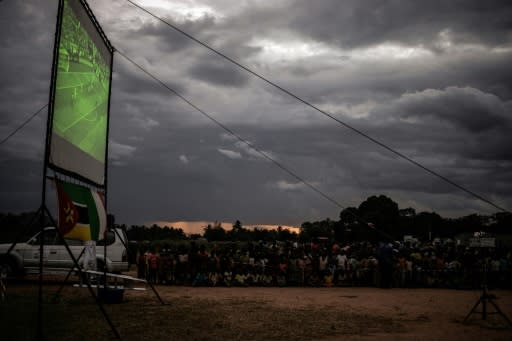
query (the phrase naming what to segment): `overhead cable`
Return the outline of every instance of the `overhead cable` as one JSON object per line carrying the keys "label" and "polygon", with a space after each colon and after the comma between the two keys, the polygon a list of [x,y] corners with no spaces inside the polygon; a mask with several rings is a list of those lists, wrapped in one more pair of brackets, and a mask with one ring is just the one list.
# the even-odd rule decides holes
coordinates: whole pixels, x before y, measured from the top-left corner
{"label": "overhead cable", "polygon": [[[187,98],[169,86],[153,74],[118,49],[114,52],[116,52],[147,75],[166,89],[178,97],[190,106],[241,142],[243,143],[263,157],[288,174],[342,210],[346,208],[336,200],[282,164],[261,150],[249,141],[245,139],[228,127],[196,105]],[[355,213],[349,210],[347,212],[355,217],[359,221],[382,235],[390,240],[394,239],[388,234],[375,228],[374,224],[366,221]]]}
{"label": "overhead cable", "polygon": [[463,191],[477,199],[490,205],[504,212],[509,212],[508,210],[477,193],[451,180],[437,172],[429,168],[371,136],[336,117],[332,114],[325,111],[308,101],[302,98],[251,69],[200,40],[171,23],[136,3],[131,0],[125,0],[134,6],[148,14],[166,25],[176,31],[190,39],[214,53],[256,77],[292,97],[302,103],[350,130],[354,132],[387,150],[414,165],[449,184]]}
{"label": "overhead cable", "polygon": [[316,192],[343,210],[345,208],[338,202],[321,191],[313,185],[305,180],[301,177],[287,168],[264,152],[262,151],[250,142],[243,138],[231,129],[200,108],[185,97],[169,86],[129,57],[118,49],[115,51],[147,75],[188,104],[189,105],[227,132],[234,137],[258,153],[264,158],[273,163],[284,171]]}
{"label": "overhead cable", "polygon": [[27,124],[42,111],[42,110],[48,106],[48,104],[45,104],[33,114],[25,121],[18,127],[12,132],[3,139],[0,141],[0,145],[1,145],[8,140],[20,130]]}

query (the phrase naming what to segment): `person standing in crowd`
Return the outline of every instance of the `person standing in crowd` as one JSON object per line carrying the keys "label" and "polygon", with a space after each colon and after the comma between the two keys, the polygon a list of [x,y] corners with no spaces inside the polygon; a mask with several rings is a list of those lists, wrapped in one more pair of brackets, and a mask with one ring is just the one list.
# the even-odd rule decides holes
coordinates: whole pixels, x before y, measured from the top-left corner
{"label": "person standing in crowd", "polygon": [[380,281],[380,288],[390,288],[392,283],[393,265],[393,253],[392,248],[389,244],[381,243],[377,254],[378,264],[381,276]]}
{"label": "person standing in crowd", "polygon": [[152,250],[148,257],[147,261],[148,265],[148,270],[149,275],[148,277],[148,281],[155,284],[157,283],[157,274],[159,266],[159,260],[160,262],[159,256],[156,252],[155,250]]}
{"label": "person standing in crowd", "polygon": [[143,249],[139,249],[139,255],[137,261],[137,277],[140,279],[146,279],[147,277],[147,262],[146,255]]}

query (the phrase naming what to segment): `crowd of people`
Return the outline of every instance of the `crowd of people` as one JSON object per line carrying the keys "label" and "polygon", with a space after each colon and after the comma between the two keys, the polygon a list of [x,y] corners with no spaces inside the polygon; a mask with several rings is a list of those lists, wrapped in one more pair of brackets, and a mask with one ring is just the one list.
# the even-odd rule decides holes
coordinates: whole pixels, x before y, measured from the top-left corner
{"label": "crowd of people", "polygon": [[153,283],[177,285],[212,286],[372,286],[387,288],[392,287],[428,287],[479,288],[484,282],[492,287],[512,288],[511,266],[512,262],[512,250],[504,248],[474,248],[448,243],[413,243],[409,242],[381,243],[360,242],[345,244],[314,239],[311,243],[283,242],[231,243],[222,244],[190,242],[188,245],[170,246],[146,250],[140,247],[137,259],[138,277],[146,279]]}

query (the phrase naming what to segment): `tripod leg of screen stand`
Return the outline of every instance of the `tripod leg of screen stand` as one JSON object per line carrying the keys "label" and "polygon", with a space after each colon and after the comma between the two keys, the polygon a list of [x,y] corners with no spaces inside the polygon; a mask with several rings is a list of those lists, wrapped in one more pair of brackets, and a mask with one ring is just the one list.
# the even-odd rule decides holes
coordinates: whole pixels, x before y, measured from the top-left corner
{"label": "tripod leg of screen stand", "polygon": [[491,299],[490,298],[489,303],[493,305],[499,315],[501,315],[508,323],[512,328],[512,321],[504,314],[496,303]]}
{"label": "tripod leg of screen stand", "polygon": [[[482,296],[481,296],[473,307],[467,315],[463,321],[463,323],[466,323],[469,318],[472,314],[477,312],[476,310],[478,306],[482,303]],[[484,303],[483,303],[484,305],[486,304]],[[484,316],[483,319],[485,319]],[[485,310],[484,308],[483,310]]]}
{"label": "tripod leg of screen stand", "polygon": [[503,313],[499,307],[494,301],[495,295],[489,295],[485,287],[482,294],[476,303],[468,314],[462,322],[466,324],[470,316],[474,313],[479,313],[476,310],[479,305],[482,304],[482,310],[481,312],[482,316],[482,320],[486,320],[488,315],[487,308],[487,303],[490,303],[495,309],[497,314],[503,317],[508,323],[512,328],[512,321]]}

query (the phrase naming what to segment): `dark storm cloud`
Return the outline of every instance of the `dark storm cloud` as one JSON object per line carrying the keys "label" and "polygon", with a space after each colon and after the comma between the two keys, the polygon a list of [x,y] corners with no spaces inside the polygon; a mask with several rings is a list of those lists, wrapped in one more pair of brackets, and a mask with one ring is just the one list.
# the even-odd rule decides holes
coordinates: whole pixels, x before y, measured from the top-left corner
{"label": "dark storm cloud", "polygon": [[[155,42],[154,47],[166,52],[177,52],[197,44],[176,31],[173,30],[163,23],[159,21],[151,21],[142,24],[140,27],[127,30],[126,35],[126,39],[134,35],[141,36],[147,39],[151,42]],[[162,18],[166,21],[181,28],[186,32],[200,39],[202,39],[203,32],[215,27],[215,18],[209,16],[205,16],[196,20],[188,20],[177,22],[171,18]]]}
{"label": "dark storm cloud", "polygon": [[438,87],[445,87],[453,85],[468,86],[481,90],[484,92],[494,94],[504,100],[512,100],[512,69],[506,66],[512,57],[512,53],[509,48],[508,52],[492,53],[477,51],[468,51],[468,53],[456,54],[454,57],[448,58],[444,66],[433,72],[431,76],[433,80],[438,79]]}
{"label": "dark storm cloud", "polygon": [[[393,140],[407,146],[415,142],[415,138],[422,137],[421,141],[438,141],[437,146],[430,144],[429,148],[439,154],[446,153],[466,157],[471,159],[490,160],[512,160],[510,149],[505,146],[512,144],[512,138],[509,133],[512,126],[512,119],[510,115],[512,107],[512,102],[503,101],[496,96],[471,88],[449,87],[441,90],[430,89],[420,92],[405,94],[387,106],[382,107],[372,113],[371,117],[383,128],[390,131],[397,130],[401,132]],[[396,118],[390,121],[391,116]]]}
{"label": "dark storm cloud", "polygon": [[[360,200],[364,200],[364,193],[380,192],[394,195],[398,190],[408,192],[408,199],[414,199],[426,195],[450,195],[454,193],[461,194],[457,189],[383,149],[356,135],[349,133],[342,128],[324,128],[305,127],[300,129],[265,131],[259,129],[260,139],[266,142],[262,145],[278,155],[281,162],[304,178],[344,204],[348,202],[346,192],[353,192]],[[382,141],[394,144],[396,148],[409,154],[414,149],[413,159],[464,186],[484,193],[490,191],[504,195],[509,191],[510,186],[502,186],[512,181],[512,176],[509,171],[510,162],[503,162],[474,159],[464,156],[459,156],[465,147],[463,143],[459,144],[460,150],[446,150],[449,143],[461,137],[446,129],[440,132],[437,139],[433,140],[433,136],[425,126],[406,129],[390,126],[373,129],[362,122],[350,122],[372,132],[372,136],[377,137]],[[431,209],[440,210],[446,209],[447,202],[440,200],[436,202],[430,202]],[[402,136],[403,143],[397,142],[396,136]],[[279,178],[279,172],[273,176]],[[480,141],[485,145],[485,138]]]}
{"label": "dark storm cloud", "polygon": [[241,71],[237,68],[223,60],[217,60],[215,61],[207,61],[196,65],[190,68],[189,71],[190,76],[200,80],[219,85],[235,87],[245,85],[249,78],[248,74]]}
{"label": "dark storm cloud", "polygon": [[[0,4],[0,63],[1,67],[0,86],[0,137],[2,140],[16,129],[48,101],[49,78],[51,67],[51,54],[46,53],[51,49],[54,40],[55,23],[48,20],[48,16],[56,11],[56,3],[39,8],[38,4],[31,2],[5,1]],[[39,114],[19,132],[0,146],[0,159],[4,164],[2,168],[8,177],[4,177],[1,186],[7,194],[7,189],[17,182],[11,182],[12,177],[18,175],[21,168],[17,162],[27,162],[27,166],[32,164],[27,160],[40,160],[43,155],[43,145],[40,141],[44,139],[46,115],[48,109],[43,109]],[[32,192],[26,187],[20,191],[27,193]],[[17,203],[24,203],[19,194]]]}
{"label": "dark storm cloud", "polygon": [[[443,89],[450,86],[471,87],[497,96],[504,100],[512,100],[512,69],[507,66],[512,58],[512,52],[494,53],[479,51],[470,51],[466,53],[460,53],[454,52],[453,55],[427,56],[423,58],[412,58],[408,60],[392,60],[384,58],[366,61],[341,61],[333,65],[311,58],[299,63],[292,63],[279,69],[275,76],[280,78],[279,83],[314,102],[321,104],[328,100],[332,100],[336,102],[356,104],[370,100],[378,100],[395,98],[400,96],[404,93],[422,91],[426,89]],[[306,75],[297,72],[297,68],[310,70]]]}
{"label": "dark storm cloud", "polygon": [[512,127],[512,118],[506,115],[510,113],[511,105],[507,105],[494,95],[484,93],[476,89],[467,87],[465,88],[449,87],[443,90],[439,90],[429,89],[422,92],[403,95],[397,102],[395,108],[391,109],[399,112],[401,118],[407,119],[409,118],[421,120],[432,119],[451,123],[457,127],[461,127],[473,133],[480,133],[495,128],[503,129],[507,131]]}
{"label": "dark storm cloud", "polygon": [[[120,91],[124,93],[137,94],[137,98],[143,98],[150,95],[159,96],[169,96],[169,91],[130,62],[117,53],[118,60],[115,66],[113,76],[113,85],[116,91]],[[169,87],[180,93],[185,94],[184,84],[180,83],[159,75],[159,78]],[[134,54],[136,56],[129,56],[129,58],[139,65],[144,64],[143,67],[147,70],[151,72],[152,66],[149,61]]]}
{"label": "dark storm cloud", "polygon": [[508,1],[474,1],[470,0],[450,1],[412,1],[408,0],[396,1],[365,1],[355,0],[343,1],[329,0],[318,2],[300,0],[295,2],[291,8],[292,16],[288,23],[294,29],[311,38],[347,47],[367,46],[384,42],[391,42],[409,45],[422,45],[435,49],[443,48],[439,45],[443,32],[456,42],[478,43],[490,46],[498,46],[510,43],[512,38],[512,4]]}
{"label": "dark storm cloud", "polygon": [[[6,1],[0,5],[0,39],[1,43],[0,48],[0,63],[3,67],[0,79],[0,94],[3,104],[0,110],[5,110],[6,114],[10,114],[6,104],[10,102],[15,103],[20,96],[37,99],[41,97],[42,88],[46,90],[49,85],[48,79],[51,68],[51,56],[45,53],[51,46],[53,42],[54,23],[48,22],[48,15],[54,11],[57,6],[50,6],[39,9],[35,4],[15,1]],[[28,20],[18,20],[22,17],[30,18]]]}
{"label": "dark storm cloud", "polygon": [[27,160],[15,158],[11,158],[8,160],[0,160],[0,211],[4,212],[18,212],[20,209],[25,210],[37,210],[41,196],[40,190],[43,168],[42,155],[36,160]]}
{"label": "dark storm cloud", "polygon": [[[150,39],[146,43],[153,48],[160,49],[166,53],[179,54],[190,61],[191,65],[187,67],[187,73],[190,77],[216,85],[231,86],[241,86],[247,83],[248,74],[216,55],[208,51],[204,53],[199,52],[198,44],[160,22],[147,22],[140,27],[129,32],[125,35],[128,37],[134,34],[139,34]],[[217,24],[215,18],[207,15],[196,20],[176,21],[170,18],[164,19],[195,37],[208,43],[234,59],[244,59],[258,52],[260,48],[248,46],[244,37],[234,37],[232,32],[224,35],[221,25]],[[153,59],[162,61],[162,55]],[[171,63],[170,67],[177,65]],[[179,63],[183,63],[182,59]]]}
{"label": "dark storm cloud", "polygon": [[[510,4],[502,2],[437,2],[299,1],[236,3],[218,1],[206,4],[213,12],[191,17],[176,14],[171,6],[156,12],[193,35],[373,137],[443,175],[509,208],[512,201],[512,142],[510,138],[512,89]],[[387,194],[400,204],[451,216],[494,211],[445,183],[267,85],[253,78],[124,2],[89,1],[112,44],[225,125],[344,206],[357,205],[370,195]],[[110,125],[109,208],[121,223],[142,223],[158,220],[211,220],[287,224],[338,216],[339,209],[232,137],[116,54],[114,64]],[[48,99],[48,81],[51,63],[56,2],[38,11],[39,1],[3,1],[0,5],[0,26],[2,75],[0,79],[1,133],[6,135]],[[40,116],[1,147],[1,210],[30,210],[38,205],[41,167],[41,159],[46,117]],[[396,45],[393,50],[379,49],[389,43]],[[411,56],[399,50],[411,46]]]}
{"label": "dark storm cloud", "polygon": [[[47,43],[49,37],[53,40],[53,33],[55,29],[55,23],[48,21],[48,16],[53,16],[57,7],[57,2],[48,3],[44,6],[41,6],[37,3],[29,1],[4,1],[0,6],[0,22],[3,28],[0,32],[0,36],[2,40],[2,48],[20,48],[19,42],[22,41],[27,43],[23,48],[36,48]],[[51,35],[40,29],[51,29]],[[20,17],[30,18],[30,20],[19,20]]]}

